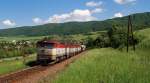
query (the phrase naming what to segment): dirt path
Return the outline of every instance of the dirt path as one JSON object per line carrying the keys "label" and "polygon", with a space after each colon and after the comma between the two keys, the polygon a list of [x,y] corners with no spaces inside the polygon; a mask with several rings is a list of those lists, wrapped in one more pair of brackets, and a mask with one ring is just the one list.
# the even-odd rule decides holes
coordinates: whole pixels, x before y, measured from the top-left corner
{"label": "dirt path", "polygon": [[38,66],[34,68],[33,68],[20,72],[9,75],[8,75],[1,77],[0,78],[0,83],[36,83],[40,80],[48,76],[53,77],[55,77],[56,73],[61,71],[67,67],[70,63],[74,61],[82,55],[84,55],[82,54],[86,52],[82,52],[82,53],[72,57],[59,63],[43,67],[42,66]]}

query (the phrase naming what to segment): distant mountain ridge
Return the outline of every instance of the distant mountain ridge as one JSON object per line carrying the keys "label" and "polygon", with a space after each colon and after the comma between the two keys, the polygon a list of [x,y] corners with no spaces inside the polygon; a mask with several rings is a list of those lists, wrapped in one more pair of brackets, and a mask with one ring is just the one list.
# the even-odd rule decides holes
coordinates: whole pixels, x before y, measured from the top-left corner
{"label": "distant mountain ridge", "polygon": [[[74,34],[85,33],[94,31],[98,31],[107,30],[114,26],[114,25],[118,25],[122,27],[127,27],[127,24],[128,18],[126,15],[125,17],[119,18],[115,18],[102,21],[97,21],[81,22],[76,22],[60,23],[51,23],[42,25],[34,26],[27,26],[14,28],[6,29],[1,29],[0,32],[0,36],[18,36],[22,35],[27,36],[37,36],[52,35],[56,34],[57,35],[63,35]],[[146,13],[142,13],[132,14],[132,18],[134,29],[142,29],[150,27],[150,12],[144,12]]]}

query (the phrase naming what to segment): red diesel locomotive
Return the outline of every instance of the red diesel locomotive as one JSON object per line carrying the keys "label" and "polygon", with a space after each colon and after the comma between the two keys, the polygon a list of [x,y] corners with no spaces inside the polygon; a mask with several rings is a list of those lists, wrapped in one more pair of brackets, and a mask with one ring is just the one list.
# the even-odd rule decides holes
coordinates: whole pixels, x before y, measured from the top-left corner
{"label": "red diesel locomotive", "polygon": [[52,61],[58,61],[63,59],[66,58],[70,57],[79,53],[85,50],[86,46],[85,45],[69,44],[63,44],[57,41],[47,40],[43,40],[45,41],[41,41],[37,42],[37,50],[38,48],[37,53],[37,61],[41,63],[48,63]]}

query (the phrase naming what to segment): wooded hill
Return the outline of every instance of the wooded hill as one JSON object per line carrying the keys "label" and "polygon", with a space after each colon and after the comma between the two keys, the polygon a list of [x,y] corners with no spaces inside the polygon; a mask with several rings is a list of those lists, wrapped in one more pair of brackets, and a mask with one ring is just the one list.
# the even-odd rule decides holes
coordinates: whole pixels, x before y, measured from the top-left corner
{"label": "wooded hill", "polygon": [[[6,29],[1,29],[0,32],[0,36],[21,36],[19,35],[28,36],[40,36],[56,34],[57,35],[65,35],[74,34],[85,33],[89,32],[98,31],[107,30],[115,26],[124,27],[126,28],[127,26],[128,18],[126,15],[125,17],[119,18],[115,18],[102,21],[97,21],[81,22],[76,22],[60,23],[51,23],[42,25],[34,26],[27,26],[14,28]],[[142,13],[132,14],[132,18],[134,29],[134,30],[137,29],[143,29],[149,27],[150,27],[150,12],[144,12],[146,13]]]}

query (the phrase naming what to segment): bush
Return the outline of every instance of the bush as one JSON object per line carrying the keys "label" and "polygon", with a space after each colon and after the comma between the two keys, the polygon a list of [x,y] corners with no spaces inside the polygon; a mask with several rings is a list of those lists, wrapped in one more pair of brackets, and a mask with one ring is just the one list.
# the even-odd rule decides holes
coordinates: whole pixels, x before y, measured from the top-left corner
{"label": "bush", "polygon": [[116,48],[120,47],[121,46],[126,45],[127,41],[127,36],[126,29],[121,27],[115,27],[111,28],[109,31],[108,29],[108,34],[110,41],[110,43],[111,47]]}
{"label": "bush", "polygon": [[94,40],[94,45],[97,47],[103,48],[104,47],[109,47],[110,45],[109,46],[110,42],[108,36],[109,35],[103,34],[99,36],[95,39],[97,40]]}
{"label": "bush", "polygon": [[5,51],[0,49],[0,54],[1,52],[0,57],[0,59],[5,57],[6,55]]}
{"label": "bush", "polygon": [[92,37],[88,37],[86,40],[86,46],[89,48],[93,48],[94,46],[94,39]]}
{"label": "bush", "polygon": [[1,53],[0,58],[7,58],[14,57],[21,56],[21,52],[17,50],[10,51],[2,50],[1,48],[0,53]]}
{"label": "bush", "polygon": [[25,48],[25,54],[32,54],[36,52],[36,48]]}

